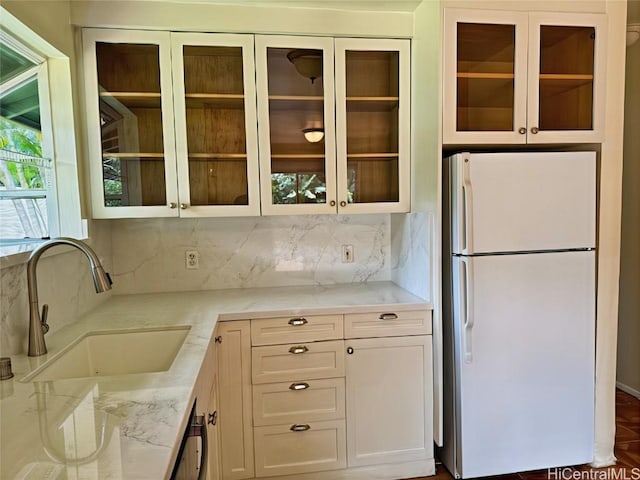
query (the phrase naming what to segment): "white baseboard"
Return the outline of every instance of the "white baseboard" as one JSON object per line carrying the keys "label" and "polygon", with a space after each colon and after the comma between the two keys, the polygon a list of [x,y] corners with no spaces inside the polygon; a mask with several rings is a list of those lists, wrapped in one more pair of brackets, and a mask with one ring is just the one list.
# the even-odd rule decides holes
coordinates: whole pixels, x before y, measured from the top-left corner
{"label": "white baseboard", "polygon": [[616,387],[625,392],[639,399],[640,399],[640,391],[634,389],[620,382],[616,382]]}
{"label": "white baseboard", "polygon": [[277,476],[269,477],[263,480],[394,480],[402,478],[408,478],[435,475],[435,462],[433,458],[428,460],[393,464],[376,465],[367,467],[354,467],[343,470],[339,470],[290,475]]}

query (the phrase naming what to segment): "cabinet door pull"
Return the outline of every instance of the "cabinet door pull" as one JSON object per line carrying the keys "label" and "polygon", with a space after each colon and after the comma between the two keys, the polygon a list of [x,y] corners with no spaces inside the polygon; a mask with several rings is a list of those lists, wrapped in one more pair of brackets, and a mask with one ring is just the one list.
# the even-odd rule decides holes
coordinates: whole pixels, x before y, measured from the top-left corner
{"label": "cabinet door pull", "polygon": [[217,417],[218,415],[217,410],[212,413],[209,413],[208,416],[208,420],[207,424],[215,426],[217,423]]}
{"label": "cabinet door pull", "polygon": [[340,207],[345,207],[347,206],[347,202],[345,201],[340,201]]}
{"label": "cabinet door pull", "polygon": [[526,128],[524,127],[520,127],[522,128],[519,128],[518,132],[523,135],[526,134]]}
{"label": "cabinet door pull", "polygon": [[169,202],[167,206],[171,209],[175,209],[177,207],[177,203],[175,202]]}
{"label": "cabinet door pull", "polygon": [[305,390],[309,388],[311,386],[307,383],[305,382],[302,382],[298,383],[292,383],[289,388],[290,390],[297,391]]}
{"label": "cabinet door pull", "polygon": [[290,430],[294,432],[300,432],[310,430],[310,425],[306,424],[295,424],[291,426]]}
{"label": "cabinet door pull", "polygon": [[397,314],[393,313],[384,313],[379,315],[379,319],[382,320],[394,320],[398,318]]}
{"label": "cabinet door pull", "polygon": [[288,321],[288,324],[292,326],[300,326],[304,325],[308,323],[307,319],[300,317],[296,318],[293,318]]}
{"label": "cabinet door pull", "polygon": [[352,347],[348,347],[346,351],[348,355],[349,354],[350,355],[354,353],[354,349]]}
{"label": "cabinet door pull", "polygon": [[220,344],[222,343],[222,336],[216,336],[215,339],[215,343]]}
{"label": "cabinet door pull", "polygon": [[537,134],[539,132],[539,128],[537,127],[533,127],[532,126],[531,131],[533,134]]}
{"label": "cabinet door pull", "polygon": [[304,346],[294,346],[289,349],[289,352],[293,354],[302,354],[308,351],[308,349],[307,347],[303,345]]}

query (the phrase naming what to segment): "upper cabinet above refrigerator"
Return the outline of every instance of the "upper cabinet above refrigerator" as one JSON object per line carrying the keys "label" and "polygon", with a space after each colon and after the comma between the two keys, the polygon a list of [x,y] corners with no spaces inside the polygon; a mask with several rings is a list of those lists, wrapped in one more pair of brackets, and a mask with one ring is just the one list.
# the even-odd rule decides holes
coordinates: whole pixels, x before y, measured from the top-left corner
{"label": "upper cabinet above refrigerator", "polygon": [[444,30],[444,67],[443,144],[461,144],[588,143],[602,141],[603,129],[604,53],[606,38],[604,16],[595,14],[561,14],[445,9]]}

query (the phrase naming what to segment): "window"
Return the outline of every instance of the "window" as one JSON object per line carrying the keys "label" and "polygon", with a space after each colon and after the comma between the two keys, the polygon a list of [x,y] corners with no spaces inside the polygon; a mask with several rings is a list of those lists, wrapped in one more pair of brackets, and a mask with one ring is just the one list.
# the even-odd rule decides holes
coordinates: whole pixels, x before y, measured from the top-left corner
{"label": "window", "polygon": [[[78,158],[76,140],[76,113],[74,109],[71,63],[75,61],[73,43],[58,40],[72,37],[72,26],[61,24],[55,35],[61,50],[29,28],[4,7],[0,6],[0,138],[0,208],[5,209],[0,212],[0,257],[18,255],[9,262],[19,262],[24,258],[21,254],[33,249],[33,244],[45,237],[67,236],[87,239],[87,223],[82,219],[78,169]],[[39,7],[39,14],[58,13],[59,5],[44,2]]]}
{"label": "window", "polygon": [[57,213],[53,162],[50,158],[52,137],[50,118],[45,118],[49,111],[47,60],[31,50],[5,31],[0,30],[0,216],[0,246],[41,240],[50,236],[52,231],[57,233]]}

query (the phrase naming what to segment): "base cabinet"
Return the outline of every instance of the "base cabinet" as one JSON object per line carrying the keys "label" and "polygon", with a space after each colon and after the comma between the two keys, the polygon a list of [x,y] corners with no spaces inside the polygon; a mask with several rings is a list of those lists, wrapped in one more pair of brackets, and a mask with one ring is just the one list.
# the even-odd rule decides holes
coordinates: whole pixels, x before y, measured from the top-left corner
{"label": "base cabinet", "polygon": [[432,401],[432,353],[431,336],[418,336],[346,340],[346,375],[347,443],[348,466],[358,466],[424,460],[432,457],[432,417],[428,407]]}
{"label": "base cabinet", "polygon": [[219,343],[218,348],[218,375],[220,416],[219,420],[221,444],[221,471],[223,480],[236,480],[254,478],[254,470],[251,377],[251,360],[250,325],[249,321],[221,322],[217,328],[216,339]]}
{"label": "base cabinet", "polygon": [[221,322],[216,331],[218,391],[209,395],[219,408],[221,480],[264,478],[308,480],[362,480],[374,477],[383,480],[429,475],[434,473],[432,418],[432,366],[431,311],[378,312],[338,315],[318,315]]}

